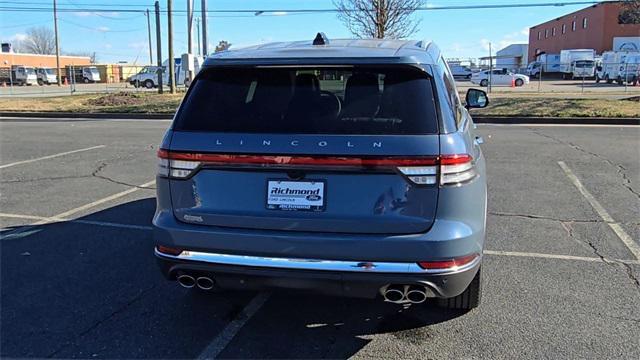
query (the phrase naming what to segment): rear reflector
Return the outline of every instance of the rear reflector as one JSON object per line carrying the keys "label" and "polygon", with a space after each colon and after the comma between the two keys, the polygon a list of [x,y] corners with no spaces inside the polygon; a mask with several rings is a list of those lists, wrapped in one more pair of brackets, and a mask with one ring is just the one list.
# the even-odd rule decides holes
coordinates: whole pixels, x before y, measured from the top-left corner
{"label": "rear reflector", "polygon": [[157,154],[159,159],[158,168],[158,175],[179,179],[184,179],[194,174],[202,165],[280,167],[298,166],[321,167],[331,167],[341,169],[355,168],[376,169],[384,168],[395,169],[405,175],[411,182],[421,185],[433,185],[437,183],[438,171],[440,175],[440,183],[444,185],[453,184],[459,184],[474,178],[476,174],[472,157],[466,154],[458,155],[408,157],[320,157],[302,156],[218,154],[175,152],[160,149]]}
{"label": "rear reflector", "polygon": [[168,247],[160,245],[159,244],[156,248],[158,252],[165,254],[176,256],[181,254],[184,251],[181,249]]}
{"label": "rear reflector", "polygon": [[421,268],[426,270],[441,269],[454,269],[468,264],[474,261],[474,260],[480,256],[477,254],[471,254],[463,257],[440,261],[432,261],[418,262],[418,264]]}

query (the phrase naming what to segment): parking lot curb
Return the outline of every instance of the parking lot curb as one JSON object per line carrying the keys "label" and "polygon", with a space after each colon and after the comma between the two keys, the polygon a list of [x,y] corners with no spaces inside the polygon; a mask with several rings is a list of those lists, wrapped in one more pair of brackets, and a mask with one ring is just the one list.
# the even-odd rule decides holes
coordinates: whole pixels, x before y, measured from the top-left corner
{"label": "parking lot curb", "polygon": [[173,114],[166,113],[84,113],[62,112],[0,112],[0,119],[5,118],[24,118],[59,119],[130,119],[153,120],[169,120],[173,118]]}
{"label": "parking lot curb", "polygon": [[474,122],[480,124],[551,124],[574,125],[640,125],[640,118],[617,118],[595,117],[513,117],[481,116],[475,115],[477,116],[473,116]]}
{"label": "parking lot curb", "polygon": [[[545,124],[608,125],[640,125],[640,118],[617,118],[595,117],[519,117],[497,116],[490,116],[474,115],[474,122],[481,124]],[[127,119],[150,120],[171,120],[174,114],[154,113],[82,113],[60,112],[0,112],[0,120],[6,120],[6,118],[26,118],[49,119],[53,120],[58,119],[76,119],[80,120],[87,119]]]}

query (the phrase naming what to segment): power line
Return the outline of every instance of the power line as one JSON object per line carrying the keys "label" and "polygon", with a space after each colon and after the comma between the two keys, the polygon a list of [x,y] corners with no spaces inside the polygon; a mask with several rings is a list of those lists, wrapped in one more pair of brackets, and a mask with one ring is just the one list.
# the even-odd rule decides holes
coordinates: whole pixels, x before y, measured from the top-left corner
{"label": "power line", "polygon": [[[603,2],[593,0],[591,1],[571,1],[559,2],[537,3],[498,4],[476,5],[431,6],[414,8],[415,11],[466,10],[498,9],[519,8],[554,7],[559,7],[583,5],[591,5]],[[297,9],[227,9],[207,10],[206,13],[219,14],[240,14],[244,13],[261,14],[272,14],[276,13],[280,15],[297,14],[336,13],[342,11],[335,8],[305,9]],[[145,9],[83,8],[58,8],[58,12],[76,12],[80,11],[93,12],[117,12],[144,13]],[[34,12],[51,11],[50,7],[34,7],[2,6],[0,10],[15,12]],[[171,12],[176,13],[186,14],[186,10],[180,10],[176,9]],[[358,12],[362,10],[353,9],[348,11]],[[166,13],[166,9],[159,12]],[[104,6],[105,4],[99,5]]]}
{"label": "power line", "polygon": [[123,33],[134,32],[138,32],[142,31],[142,29],[138,29],[118,30],[114,30],[102,28],[96,28],[76,23],[65,19],[61,19],[59,18],[58,20],[68,24],[94,31],[104,33]]}

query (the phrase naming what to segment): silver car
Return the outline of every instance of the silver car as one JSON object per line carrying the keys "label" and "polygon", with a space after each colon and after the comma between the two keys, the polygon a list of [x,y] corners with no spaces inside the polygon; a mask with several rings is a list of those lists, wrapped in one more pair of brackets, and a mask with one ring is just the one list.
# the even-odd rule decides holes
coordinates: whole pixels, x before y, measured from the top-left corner
{"label": "silver car", "polygon": [[164,275],[185,287],[200,291],[277,288],[298,289],[351,297],[376,298],[397,304],[418,304],[433,298],[441,305],[455,309],[469,309],[479,305],[487,199],[485,162],[468,108],[485,107],[489,102],[483,90],[470,89],[464,102],[459,98],[452,75],[438,47],[431,42],[388,40],[329,40],[321,33],[313,40],[262,45],[245,49],[218,53],[208,58],[186,95],[158,151],[157,210],[154,219],[155,254]]}

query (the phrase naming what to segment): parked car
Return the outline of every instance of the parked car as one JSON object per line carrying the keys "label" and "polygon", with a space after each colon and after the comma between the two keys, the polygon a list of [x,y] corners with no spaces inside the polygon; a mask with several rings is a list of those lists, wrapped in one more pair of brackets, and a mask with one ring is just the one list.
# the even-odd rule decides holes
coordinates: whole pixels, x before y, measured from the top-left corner
{"label": "parked car", "polygon": [[409,41],[363,40],[352,46],[353,40],[329,40],[320,33],[314,41],[272,44],[217,53],[208,58],[188,91],[158,150],[157,207],[153,222],[156,255],[164,276],[196,291],[277,288],[309,289],[322,293],[354,297],[377,298],[397,304],[419,304],[432,297],[448,308],[469,309],[479,305],[487,197],[485,161],[469,109],[485,107],[488,103],[485,91],[469,89],[465,102],[458,98],[455,82],[437,45],[429,42]]}
{"label": "parked car", "polygon": [[490,70],[481,71],[472,75],[471,80],[472,83],[486,88],[491,80],[492,86],[512,86],[520,87],[530,83],[530,79],[528,75],[516,74],[505,69],[498,69],[496,70],[492,70],[491,77],[489,76]]}

